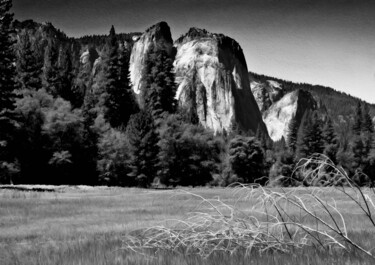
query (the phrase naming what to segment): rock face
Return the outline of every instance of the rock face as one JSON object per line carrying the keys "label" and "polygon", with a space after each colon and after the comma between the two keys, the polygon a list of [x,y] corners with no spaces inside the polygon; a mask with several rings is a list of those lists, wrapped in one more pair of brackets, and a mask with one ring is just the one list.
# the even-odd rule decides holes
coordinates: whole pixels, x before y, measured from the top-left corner
{"label": "rock face", "polygon": [[267,80],[267,82],[265,83],[258,82],[254,80],[252,80],[250,84],[251,90],[259,107],[260,111],[263,112],[268,109],[271,105],[280,99],[285,95],[285,93],[282,88],[281,84],[275,81],[271,80]]}
{"label": "rock face", "polygon": [[176,82],[178,87],[176,97],[181,107],[185,108],[189,111],[194,112],[203,126],[210,128],[215,132],[231,131],[236,126],[245,131],[251,131],[255,133],[259,127],[267,136],[267,131],[262,119],[259,109],[250,88],[247,65],[241,47],[235,40],[220,34],[212,34],[204,30],[192,28],[187,34],[181,37],[174,43],[177,50],[174,65],[176,76]]}
{"label": "rock face", "polygon": [[81,54],[80,59],[81,64],[90,64],[92,66],[99,57],[99,55],[95,48],[91,48],[87,49]]}
{"label": "rock face", "polygon": [[143,36],[133,38],[134,44],[132,49],[129,68],[130,72],[130,78],[132,85],[133,90],[138,96],[137,98],[140,104],[142,100],[140,95],[142,90],[144,89],[144,79],[143,72],[145,68],[145,62],[148,53],[152,45],[154,45],[159,49],[163,49],[167,51],[169,55],[173,56],[173,41],[171,35],[170,28],[166,22],[161,22],[147,29],[142,35]]}
{"label": "rock face", "polygon": [[313,97],[309,92],[302,90],[295,90],[297,91],[290,92],[286,94],[280,99],[276,101],[266,109],[264,110],[263,115],[263,119],[267,127],[270,136],[273,141],[279,141],[283,136],[285,140],[287,140],[288,130],[289,124],[293,117],[296,117],[297,124],[299,125],[306,110],[317,110],[317,103]]}

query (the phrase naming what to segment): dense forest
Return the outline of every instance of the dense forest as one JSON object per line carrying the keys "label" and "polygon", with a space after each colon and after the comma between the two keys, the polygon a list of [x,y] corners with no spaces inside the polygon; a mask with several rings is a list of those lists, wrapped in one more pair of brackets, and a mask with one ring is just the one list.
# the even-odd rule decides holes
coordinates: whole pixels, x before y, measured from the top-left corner
{"label": "dense forest", "polygon": [[[215,135],[200,125],[197,119],[179,106],[175,100],[176,86],[174,81],[173,60],[164,50],[154,47],[148,52],[145,64],[146,88],[143,93],[144,107],[140,108],[131,86],[129,78],[129,61],[134,38],[139,37],[140,33],[116,34],[113,25],[106,36],[85,36],[79,39],[69,38],[50,23],[39,24],[30,20],[22,22],[15,21],[10,11],[12,1],[4,0],[0,5],[0,183],[25,184],[66,184],[107,185],[153,187],[216,185],[224,186],[236,182],[289,186],[303,184],[302,177],[292,171],[300,160],[316,153],[323,153],[336,163],[342,166],[362,185],[371,185],[375,177],[375,157],[373,145],[374,128],[370,114],[374,107],[359,100],[322,87],[299,84],[298,89],[305,89],[322,96],[322,105],[334,100],[337,104],[330,105],[328,117],[323,117],[316,111],[306,111],[300,126],[291,121],[288,138],[275,143],[259,131],[255,133],[243,132],[235,128],[229,133]],[[336,121],[341,114],[347,120],[345,130],[338,130],[343,126]],[[293,90],[293,83],[284,81],[283,88]]]}

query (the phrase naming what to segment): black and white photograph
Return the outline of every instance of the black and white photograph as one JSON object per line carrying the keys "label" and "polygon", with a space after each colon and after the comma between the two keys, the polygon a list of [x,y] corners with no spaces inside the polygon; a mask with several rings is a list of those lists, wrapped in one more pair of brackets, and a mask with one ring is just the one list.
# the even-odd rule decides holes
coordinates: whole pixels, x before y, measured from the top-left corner
{"label": "black and white photograph", "polygon": [[375,265],[375,0],[0,0],[0,265],[335,265]]}

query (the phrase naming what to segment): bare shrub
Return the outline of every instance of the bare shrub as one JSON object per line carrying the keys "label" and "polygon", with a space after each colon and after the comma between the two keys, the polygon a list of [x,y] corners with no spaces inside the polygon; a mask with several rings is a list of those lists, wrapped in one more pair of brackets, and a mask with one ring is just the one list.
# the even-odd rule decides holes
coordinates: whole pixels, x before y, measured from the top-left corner
{"label": "bare shrub", "polygon": [[[355,249],[369,256],[374,257],[370,250],[364,248],[350,238],[342,209],[338,207],[337,203],[333,197],[327,199],[325,194],[340,192],[354,203],[366,217],[370,225],[375,228],[373,213],[375,206],[373,196],[375,192],[371,189],[362,189],[353,182],[342,168],[336,167],[326,156],[317,154],[307,159],[301,160],[296,169],[301,173],[298,181],[305,186],[294,188],[268,188],[257,185],[236,184],[231,186],[236,201],[231,204],[223,201],[219,198],[209,199],[187,191],[180,191],[184,194],[188,194],[199,199],[200,203],[195,212],[189,214],[185,220],[175,220],[175,224],[171,227],[157,226],[133,233],[123,240],[123,248],[129,250],[142,253],[149,252],[171,251],[187,254],[197,254],[208,258],[212,253],[222,252],[233,254],[241,251],[248,255],[256,251],[261,253],[274,251],[288,253],[304,248],[309,247],[324,251],[342,250],[351,251]],[[321,187],[310,187],[317,183]]]}

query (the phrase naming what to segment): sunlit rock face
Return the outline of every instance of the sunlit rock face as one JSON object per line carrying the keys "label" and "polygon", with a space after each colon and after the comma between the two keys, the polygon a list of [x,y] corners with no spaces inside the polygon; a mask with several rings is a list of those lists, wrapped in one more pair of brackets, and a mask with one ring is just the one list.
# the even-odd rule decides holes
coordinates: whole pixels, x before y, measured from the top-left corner
{"label": "sunlit rock face", "polygon": [[240,45],[234,40],[221,34],[212,34],[204,30],[192,28],[187,34],[179,38],[175,43],[177,51],[174,63],[174,67],[176,75],[177,92],[175,97],[179,100],[179,105],[188,111],[193,112],[199,118],[199,122],[204,126],[211,129],[215,132],[230,132],[234,128],[238,128],[242,130],[256,132],[259,127],[267,136],[267,131],[262,119],[259,109],[250,88],[247,65]]}
{"label": "sunlit rock face", "polygon": [[134,44],[132,49],[129,68],[130,72],[130,78],[132,85],[133,90],[137,96],[139,103],[142,105],[141,92],[144,88],[144,76],[145,62],[150,48],[154,45],[159,49],[163,49],[167,51],[170,56],[173,56],[173,41],[171,35],[170,28],[166,22],[161,22],[146,30],[140,37],[137,36],[133,38]]}
{"label": "sunlit rock face", "polygon": [[253,80],[251,80],[250,83],[251,90],[253,94],[261,112],[263,112],[268,109],[271,105],[280,99],[285,95],[285,93],[282,88],[281,84],[277,82],[272,80],[268,80],[268,81],[264,83]]}
{"label": "sunlit rock face", "polygon": [[301,90],[295,90],[297,91],[290,92],[286,94],[280,99],[272,103],[268,108],[264,110],[263,115],[263,119],[267,127],[270,136],[273,141],[278,141],[283,137],[287,142],[288,128],[290,123],[293,117],[296,117],[297,124],[299,125],[306,110],[317,110],[317,103],[313,97],[309,92]]}
{"label": "sunlit rock face", "polygon": [[97,59],[99,58],[99,55],[97,51],[93,48],[88,48],[81,54],[80,59],[80,63],[84,65],[88,64],[92,67]]}

